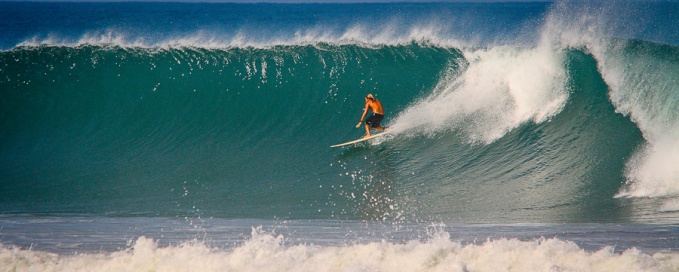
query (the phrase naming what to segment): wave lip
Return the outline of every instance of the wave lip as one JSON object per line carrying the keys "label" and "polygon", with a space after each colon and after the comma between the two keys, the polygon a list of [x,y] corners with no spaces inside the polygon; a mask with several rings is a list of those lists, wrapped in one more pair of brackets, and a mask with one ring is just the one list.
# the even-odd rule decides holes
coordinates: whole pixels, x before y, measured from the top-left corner
{"label": "wave lip", "polygon": [[378,46],[400,46],[414,43],[439,47],[454,48],[471,46],[471,44],[456,37],[435,24],[409,26],[407,29],[396,31],[394,27],[389,25],[373,28],[360,25],[354,25],[342,31],[320,27],[314,27],[297,30],[291,33],[286,33],[259,35],[251,33],[246,30],[239,30],[232,33],[223,33],[210,30],[198,30],[191,33],[176,34],[171,36],[151,37],[128,33],[124,30],[114,29],[89,32],[75,38],[64,37],[57,34],[51,34],[46,36],[36,35],[19,43],[14,47],[64,46],[68,47],[91,46],[112,46],[126,48],[160,48],[164,49],[179,48],[225,49],[232,48],[254,48],[265,49],[278,46],[301,46],[322,44],[341,45],[359,45],[367,47]]}
{"label": "wave lip", "polygon": [[[501,9],[485,9],[483,5],[462,5],[447,3],[318,4],[314,5],[290,4],[241,4],[167,3],[161,6],[155,3],[38,3],[31,5],[23,3],[2,4],[9,11],[15,11],[17,15],[4,18],[9,26],[18,25],[14,21],[20,21],[22,28],[9,27],[3,46],[50,45],[91,45],[112,44],[118,46],[165,47],[169,46],[216,47],[222,48],[239,46],[258,47],[323,43],[347,44],[398,45],[415,41],[426,41],[441,46],[452,47],[464,40],[474,44],[503,41],[517,33],[523,27],[534,27],[538,17],[546,11],[549,3],[538,3],[505,6]],[[525,16],[515,16],[507,11],[519,12]],[[41,15],[54,13],[55,7],[59,11],[53,16]],[[69,20],[59,20],[55,18],[69,18]]]}

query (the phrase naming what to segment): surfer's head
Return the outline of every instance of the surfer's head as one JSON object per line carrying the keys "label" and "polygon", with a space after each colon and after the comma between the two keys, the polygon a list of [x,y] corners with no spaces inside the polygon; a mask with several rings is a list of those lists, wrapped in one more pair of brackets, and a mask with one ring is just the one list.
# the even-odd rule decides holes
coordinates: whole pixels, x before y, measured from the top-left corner
{"label": "surfer's head", "polygon": [[374,96],[372,94],[368,94],[365,98],[369,100],[375,100]]}

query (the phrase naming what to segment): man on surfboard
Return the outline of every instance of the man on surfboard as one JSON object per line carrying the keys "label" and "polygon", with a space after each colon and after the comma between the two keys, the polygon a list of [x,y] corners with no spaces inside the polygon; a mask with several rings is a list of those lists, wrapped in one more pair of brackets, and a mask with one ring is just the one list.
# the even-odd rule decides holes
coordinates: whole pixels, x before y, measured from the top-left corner
{"label": "man on surfboard", "polygon": [[362,115],[361,120],[356,126],[356,128],[359,128],[363,122],[369,110],[370,110],[374,113],[366,120],[365,129],[366,127],[366,134],[364,138],[371,136],[370,131],[371,127],[378,130],[382,130],[386,129],[382,127],[381,128],[380,123],[384,117],[384,113],[382,105],[380,101],[375,98],[372,94],[368,94],[365,98],[366,103],[365,106],[364,111]]}

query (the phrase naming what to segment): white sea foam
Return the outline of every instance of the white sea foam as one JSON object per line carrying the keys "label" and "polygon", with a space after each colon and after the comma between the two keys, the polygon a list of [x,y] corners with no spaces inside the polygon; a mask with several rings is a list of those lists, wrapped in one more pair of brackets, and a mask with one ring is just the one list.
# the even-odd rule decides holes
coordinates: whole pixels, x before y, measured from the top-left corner
{"label": "white sea foam", "polygon": [[629,249],[620,254],[613,252],[613,247],[607,247],[595,252],[587,252],[571,242],[557,239],[542,239],[530,241],[520,241],[516,239],[498,239],[467,245],[450,240],[446,232],[439,232],[427,241],[413,241],[402,243],[378,242],[340,246],[319,246],[304,244],[286,244],[286,239],[282,236],[253,229],[251,238],[235,248],[223,249],[210,248],[198,242],[160,248],[153,239],[139,237],[130,248],[112,253],[61,255],[45,252],[4,247],[0,247],[0,271],[7,271],[617,271],[674,271],[679,268],[679,253],[656,253],[650,256],[636,249]]}
{"label": "white sea foam", "polygon": [[402,133],[411,134],[434,134],[440,131],[461,130],[470,142],[490,143],[500,138],[513,129],[527,122],[541,123],[548,120],[562,110],[568,98],[568,88],[566,84],[566,74],[561,47],[555,46],[543,35],[542,40],[535,45],[493,45],[481,48],[468,44],[456,43],[463,52],[466,62],[453,64],[463,69],[453,69],[441,79],[432,94],[414,104],[400,114],[391,125],[392,132],[398,134]]}
{"label": "white sea foam", "polygon": [[625,174],[628,178],[628,186],[618,196],[651,197],[679,195],[679,169],[677,164],[679,161],[679,140],[670,137],[660,140],[650,141],[641,150],[636,152],[632,159],[627,163],[627,170]]}
{"label": "white sea foam", "polygon": [[441,80],[433,93],[428,97],[410,107],[397,117],[392,126],[392,131],[396,133],[413,132],[434,133],[438,131],[455,130],[463,131],[470,141],[491,142],[501,137],[507,132],[526,122],[531,121],[537,123],[543,122],[561,111],[568,97],[568,93],[565,81],[565,70],[561,53],[547,46],[542,46],[525,48],[508,46],[499,46],[486,49],[468,49],[463,52],[468,63],[462,63],[462,73],[452,72]]}
{"label": "white sea foam", "polygon": [[664,201],[662,205],[660,206],[659,211],[664,212],[672,212],[679,211],[679,199],[675,198],[676,199],[672,199]]}
{"label": "white sea foam", "polygon": [[603,62],[602,73],[607,82],[611,82],[611,89],[610,97],[618,111],[629,115],[641,130],[647,143],[628,161],[626,175],[628,179],[628,187],[622,192],[631,196],[666,196],[679,195],[679,118],[679,111],[677,111],[676,102],[679,97],[679,85],[672,84],[673,79],[679,78],[679,63],[665,63],[661,60],[648,60],[644,63],[612,52],[604,57],[611,58]]}

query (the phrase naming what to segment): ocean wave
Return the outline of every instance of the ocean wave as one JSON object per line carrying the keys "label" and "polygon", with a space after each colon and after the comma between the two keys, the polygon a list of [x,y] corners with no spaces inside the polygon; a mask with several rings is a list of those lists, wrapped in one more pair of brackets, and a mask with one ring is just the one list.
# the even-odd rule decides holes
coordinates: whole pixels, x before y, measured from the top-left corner
{"label": "ocean wave", "polygon": [[[248,202],[255,214],[277,215],[294,213],[295,218],[336,217],[380,219],[381,203],[393,206],[411,219],[430,215],[476,221],[521,220],[585,221],[602,219],[601,203],[617,207],[614,196],[659,197],[678,195],[678,173],[673,166],[677,152],[676,77],[676,46],[610,36],[621,26],[609,17],[597,18],[598,8],[580,10],[561,3],[549,11],[536,32],[528,28],[529,35],[505,38],[515,31],[496,30],[490,39],[479,38],[455,16],[448,21],[426,19],[404,22],[392,17],[376,23],[364,19],[331,26],[318,22],[281,27],[266,27],[259,32],[244,28],[161,31],[156,35],[119,28],[36,35],[10,50],[1,52],[0,84],[5,91],[0,112],[5,130],[0,132],[4,175],[15,190],[0,192],[8,202],[19,201],[19,195],[36,202],[52,201],[54,188],[66,188],[55,202],[68,203],[71,196],[81,200],[75,209],[96,210],[108,206],[135,211],[134,202],[151,197],[165,204],[158,207],[141,206],[142,212],[181,213],[176,204],[193,202],[219,216],[242,216],[239,206]],[[392,137],[368,150],[399,150],[388,156],[369,157],[370,151],[327,151],[327,146],[361,136],[354,128],[365,94],[372,93],[385,103]],[[203,196],[177,197],[187,180],[200,184]],[[456,209],[470,205],[476,208],[474,214]],[[259,202],[263,193],[276,205]],[[350,177],[356,185],[340,187]],[[148,197],[143,189],[158,188]],[[460,23],[462,30],[456,33],[453,22]],[[289,198],[273,188],[288,190]],[[309,151],[309,156],[300,156],[300,150]],[[616,221],[620,214],[608,213]],[[403,210],[423,212],[420,216]],[[356,200],[345,196],[365,196]]]}
{"label": "ocean wave", "polygon": [[[679,173],[673,162],[679,160],[679,111],[675,105],[679,88],[676,80],[679,76],[679,60],[676,56],[679,48],[671,43],[672,33],[668,37],[670,44],[656,42],[649,35],[648,40],[631,38],[647,31],[644,23],[629,24],[630,20],[647,13],[651,16],[660,18],[665,16],[656,13],[661,9],[648,8],[656,5],[637,6],[633,3],[614,5],[607,3],[593,3],[582,5],[569,1],[561,1],[552,6],[541,31],[543,43],[553,44],[560,47],[580,49],[592,55],[597,60],[597,68],[608,87],[608,96],[616,112],[629,117],[641,131],[646,142],[627,160],[625,172],[626,184],[616,197],[658,197],[679,195]],[[677,19],[670,16],[664,19],[670,22]],[[658,6],[673,5],[659,2]]]}

